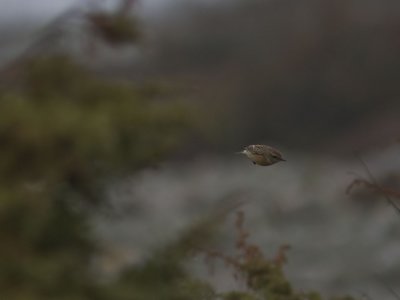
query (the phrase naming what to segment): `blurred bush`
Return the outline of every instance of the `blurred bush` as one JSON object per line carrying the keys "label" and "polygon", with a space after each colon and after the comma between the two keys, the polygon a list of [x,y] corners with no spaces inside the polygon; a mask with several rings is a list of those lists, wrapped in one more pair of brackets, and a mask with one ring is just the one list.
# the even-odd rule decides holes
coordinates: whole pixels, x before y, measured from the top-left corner
{"label": "blurred bush", "polygon": [[3,299],[94,299],[96,292],[93,276],[89,274],[91,257],[96,252],[96,246],[87,224],[90,209],[101,205],[106,180],[156,163],[177,145],[188,128],[189,110],[179,101],[164,101],[154,92],[127,84],[111,82],[94,76],[65,56],[34,59],[24,67],[24,75],[18,89],[3,91],[0,96],[0,238],[3,245],[0,249],[0,285]]}
{"label": "blurred bush", "polygon": [[[114,280],[104,281],[101,273],[95,272],[93,259],[102,253],[89,224],[91,215],[107,201],[104,197],[106,184],[110,180],[156,164],[179,146],[195,121],[193,112],[180,101],[165,98],[157,87],[150,88],[100,78],[63,54],[28,58],[20,67],[22,76],[10,88],[3,87],[0,93],[0,279],[1,300],[82,300],[86,299],[155,300],[259,299],[280,300],[320,299],[318,294],[296,293],[282,271],[283,260],[274,261],[264,258],[257,246],[247,244],[241,225],[237,225],[239,236],[238,250],[243,252],[241,257],[229,260],[247,283],[249,291],[234,291],[219,295],[210,284],[194,277],[184,266],[192,256],[199,253],[210,255],[209,249],[216,236],[216,228],[222,217],[218,215],[194,225],[174,241],[157,251],[141,264],[128,267]],[[119,42],[136,38],[135,31],[126,30],[130,23],[106,20],[104,23],[94,20],[102,29],[103,37]],[[216,258],[229,259],[222,252],[212,252]]]}
{"label": "blurred bush", "polygon": [[93,32],[109,44],[114,45],[119,45],[129,43],[136,41],[139,36],[139,34],[135,20],[124,14],[113,15],[102,13],[93,13],[86,16],[92,27]]}
{"label": "blurred bush", "polygon": [[[239,214],[236,224],[238,257],[230,257],[219,251],[209,251],[216,236],[216,228],[224,217],[219,214],[193,225],[179,238],[155,252],[143,263],[125,268],[117,279],[104,282],[103,274],[94,272],[93,259],[102,253],[89,226],[90,216],[107,200],[103,198],[106,181],[154,164],[178,146],[190,129],[193,113],[179,101],[163,100],[155,87],[150,93],[148,87],[143,88],[98,78],[65,56],[34,59],[27,65],[18,89],[3,91],[0,96],[0,219],[0,288],[4,299],[32,300],[59,299],[78,300],[82,299],[145,300],[149,299],[194,300],[220,299],[231,300],[267,299],[274,300],[322,299],[317,293],[308,294],[296,292],[281,270],[286,256],[282,249],[275,260],[266,259],[258,246],[247,244],[247,235],[243,228],[244,214]],[[227,261],[247,284],[249,291],[235,291],[218,294],[210,284],[193,276],[185,266],[192,257],[201,254]]]}

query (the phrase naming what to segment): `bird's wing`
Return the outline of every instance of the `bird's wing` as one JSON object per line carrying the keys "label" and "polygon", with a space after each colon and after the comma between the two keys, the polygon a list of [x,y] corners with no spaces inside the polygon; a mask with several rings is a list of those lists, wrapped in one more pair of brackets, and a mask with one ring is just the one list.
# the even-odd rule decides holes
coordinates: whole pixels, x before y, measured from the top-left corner
{"label": "bird's wing", "polygon": [[281,159],[282,159],[282,153],[278,150],[272,147],[269,147],[268,145],[269,150],[272,155]]}
{"label": "bird's wing", "polygon": [[254,154],[259,155],[264,155],[266,151],[268,151],[270,147],[269,147],[265,145],[252,145],[252,149],[251,150]]}

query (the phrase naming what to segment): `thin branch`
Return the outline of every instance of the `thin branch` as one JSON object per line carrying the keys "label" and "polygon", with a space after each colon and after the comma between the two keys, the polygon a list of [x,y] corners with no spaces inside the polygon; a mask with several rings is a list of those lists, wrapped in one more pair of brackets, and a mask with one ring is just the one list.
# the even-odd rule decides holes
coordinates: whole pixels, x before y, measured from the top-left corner
{"label": "thin branch", "polygon": [[377,180],[373,175],[365,161],[363,160],[361,156],[358,156],[358,157],[360,161],[367,173],[371,181],[382,195],[383,195],[389,204],[394,208],[396,212],[400,215],[400,208],[389,196],[386,190],[379,184]]}
{"label": "thin branch", "polygon": [[381,186],[380,187],[373,183],[365,179],[361,178],[356,178],[358,179],[354,179],[352,183],[348,186],[346,190],[346,194],[350,194],[354,187],[357,186],[363,186],[369,189],[380,192],[384,191],[386,195],[400,199],[400,192],[396,190],[389,188]]}

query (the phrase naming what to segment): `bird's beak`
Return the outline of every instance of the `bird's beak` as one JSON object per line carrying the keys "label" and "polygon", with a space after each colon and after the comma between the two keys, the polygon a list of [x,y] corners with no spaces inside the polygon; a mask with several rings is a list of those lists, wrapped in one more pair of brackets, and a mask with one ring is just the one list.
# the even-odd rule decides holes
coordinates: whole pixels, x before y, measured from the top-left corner
{"label": "bird's beak", "polygon": [[237,152],[234,153],[236,154],[245,154],[244,149],[243,151]]}
{"label": "bird's beak", "polygon": [[282,161],[286,161],[287,160],[283,158],[279,159]]}

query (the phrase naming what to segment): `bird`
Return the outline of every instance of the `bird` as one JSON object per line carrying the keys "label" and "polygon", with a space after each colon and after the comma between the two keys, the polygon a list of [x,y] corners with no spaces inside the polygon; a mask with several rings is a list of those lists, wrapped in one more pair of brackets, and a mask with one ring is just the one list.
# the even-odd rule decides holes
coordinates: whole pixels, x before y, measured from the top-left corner
{"label": "bird", "polygon": [[270,146],[259,144],[255,144],[257,145],[251,145],[244,147],[244,150],[240,152],[236,152],[239,154],[244,154],[252,161],[254,165],[267,166],[274,164],[281,161],[286,161],[282,156],[281,152],[274,148]]}

